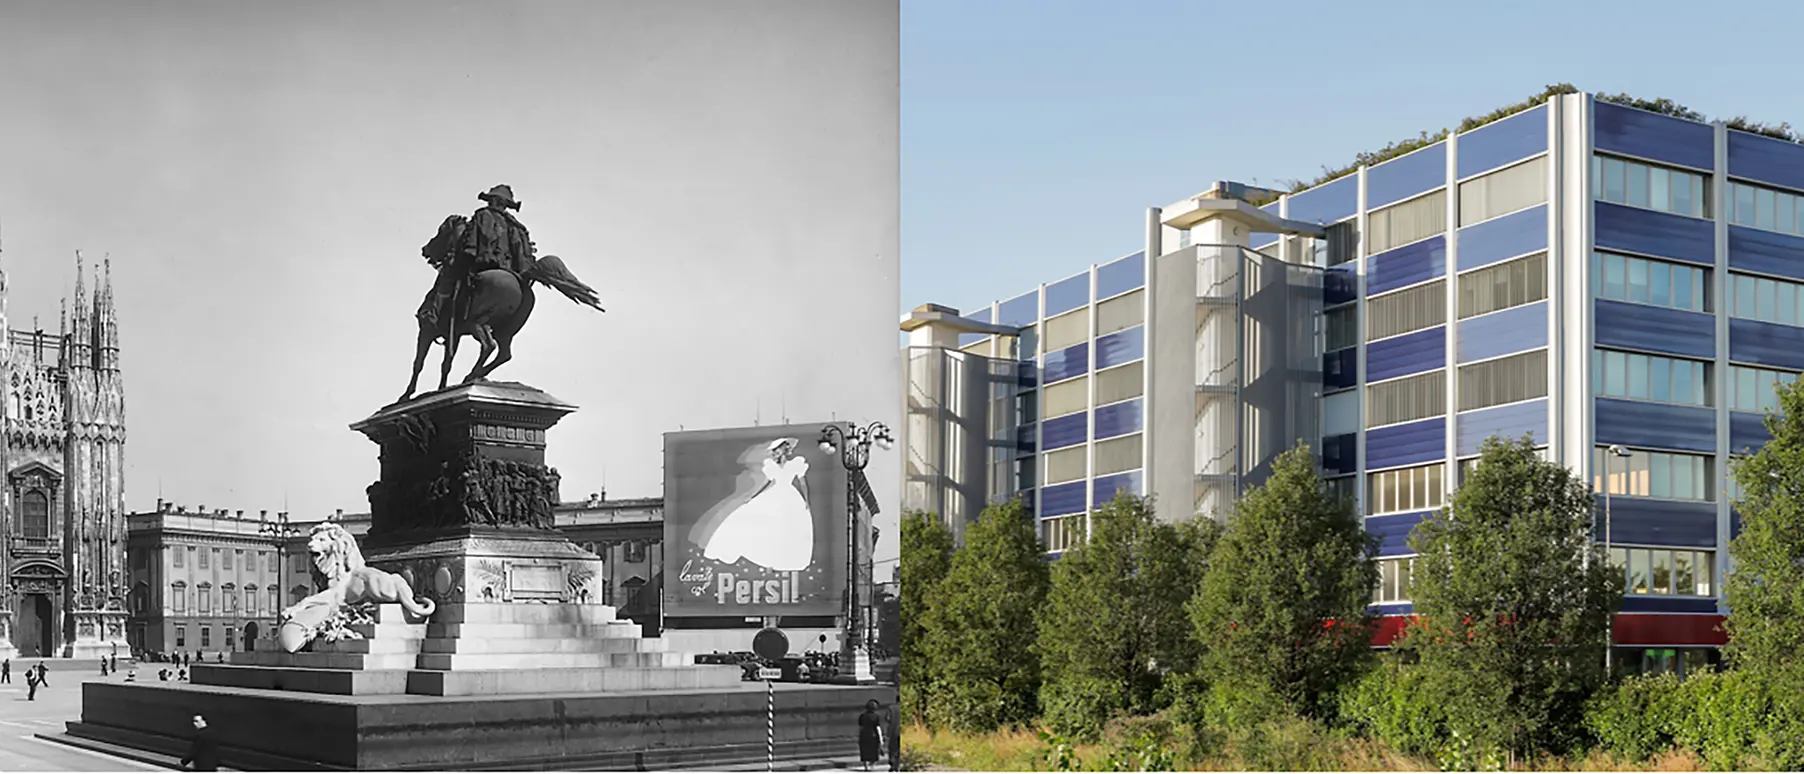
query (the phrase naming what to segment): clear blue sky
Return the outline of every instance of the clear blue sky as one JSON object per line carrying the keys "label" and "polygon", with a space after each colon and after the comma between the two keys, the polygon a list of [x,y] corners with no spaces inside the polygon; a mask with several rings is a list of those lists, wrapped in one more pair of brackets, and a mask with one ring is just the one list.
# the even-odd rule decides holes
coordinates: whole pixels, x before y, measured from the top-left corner
{"label": "clear blue sky", "polygon": [[1342,167],[1357,154],[1521,100],[1554,83],[1570,82],[1582,90],[1670,98],[1717,119],[1744,114],[1758,121],[1804,123],[1797,51],[1804,32],[1804,4],[1779,0],[1718,5],[1670,0],[1627,2],[1524,0],[1506,3],[1436,2],[1078,2],[1071,0],[907,0],[902,6],[902,308],[933,302],[971,310],[1141,248],[1146,207],[1167,205],[1225,179],[1251,183],[1314,177],[1325,167]]}

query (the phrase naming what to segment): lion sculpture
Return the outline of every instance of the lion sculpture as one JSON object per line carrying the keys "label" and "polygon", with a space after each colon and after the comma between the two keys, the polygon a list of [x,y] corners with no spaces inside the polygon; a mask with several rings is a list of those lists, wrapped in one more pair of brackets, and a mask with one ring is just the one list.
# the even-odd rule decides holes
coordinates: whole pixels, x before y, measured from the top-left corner
{"label": "lion sculpture", "polygon": [[367,566],[354,538],[337,523],[327,522],[315,526],[310,533],[308,547],[313,566],[311,573],[316,586],[323,589],[283,611],[277,637],[281,645],[289,653],[297,652],[318,636],[333,618],[347,608],[368,603],[385,604],[399,603],[411,616],[422,618],[432,615],[437,606],[429,599],[417,599],[411,586],[398,575]]}

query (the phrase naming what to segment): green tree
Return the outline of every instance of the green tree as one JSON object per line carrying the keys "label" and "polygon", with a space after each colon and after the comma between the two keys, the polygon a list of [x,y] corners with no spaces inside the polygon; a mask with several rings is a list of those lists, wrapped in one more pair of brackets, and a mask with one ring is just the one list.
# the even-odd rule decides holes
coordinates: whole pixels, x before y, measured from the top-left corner
{"label": "green tree", "polygon": [[1742,495],[1735,505],[1741,517],[1741,532],[1729,543],[1733,570],[1725,577],[1724,590],[1728,613],[1725,627],[1730,636],[1725,652],[1734,666],[1770,673],[1781,668],[1799,669],[1796,655],[1804,651],[1804,394],[1795,383],[1778,386],[1779,410],[1768,414],[1765,425],[1773,437],[1755,454],[1735,460],[1731,469]]}
{"label": "green tree", "polygon": [[1494,437],[1485,442],[1481,457],[1447,507],[1415,528],[1409,544],[1416,553],[1410,594],[1417,617],[1399,645],[1417,654],[1427,689],[1440,698],[1451,731],[1480,750],[1518,755],[1568,748],[1582,728],[1585,702],[1606,679],[1603,666],[1607,621],[1622,597],[1622,575],[1607,566],[1599,546],[1592,540],[1596,501],[1589,487],[1565,466],[1540,459],[1530,438],[1510,441]]}
{"label": "green tree", "polygon": [[930,663],[932,703],[928,719],[936,725],[963,731],[986,731],[1031,720],[1037,714],[1036,699],[1040,679],[1039,660],[1033,649],[1036,631],[1035,618],[1047,595],[1048,569],[1032,515],[1019,501],[988,507],[966,531],[964,545],[955,552],[945,578],[935,588],[922,622],[924,630],[919,658]]}
{"label": "green tree", "polygon": [[1111,716],[1155,712],[1166,675],[1187,673],[1194,668],[1196,648],[1183,612],[1201,577],[1197,546],[1209,533],[1191,521],[1180,524],[1158,524],[1150,501],[1124,492],[1090,516],[1092,535],[1078,547],[1062,554],[1052,567],[1050,591],[1039,619],[1037,645],[1045,680],[1039,696],[1045,720],[1055,732],[1093,742]]}
{"label": "green tree", "polygon": [[1772,437],[1758,452],[1734,461],[1731,470],[1741,492],[1735,504],[1741,518],[1741,531],[1730,543],[1731,568],[1724,579],[1728,659],[1772,704],[1753,732],[1759,765],[1777,770],[1804,769],[1804,665],[1796,656],[1804,646],[1804,389],[1794,382],[1777,386],[1778,407],[1766,416],[1766,426]]}
{"label": "green tree", "polygon": [[1209,687],[1209,714],[1218,723],[1242,727],[1285,713],[1321,718],[1329,712],[1339,687],[1356,678],[1372,656],[1367,608],[1377,579],[1371,543],[1349,501],[1325,490],[1308,447],[1300,445],[1277,458],[1269,480],[1246,493],[1220,539],[1189,611],[1195,635],[1203,648],[1201,676]]}
{"label": "green tree", "polygon": [[925,720],[927,706],[931,700],[932,660],[923,656],[924,626],[927,610],[937,587],[949,571],[954,547],[953,534],[935,514],[911,510],[903,515],[900,536],[901,551],[900,558],[901,645],[900,664],[902,704],[905,712],[916,721]]}

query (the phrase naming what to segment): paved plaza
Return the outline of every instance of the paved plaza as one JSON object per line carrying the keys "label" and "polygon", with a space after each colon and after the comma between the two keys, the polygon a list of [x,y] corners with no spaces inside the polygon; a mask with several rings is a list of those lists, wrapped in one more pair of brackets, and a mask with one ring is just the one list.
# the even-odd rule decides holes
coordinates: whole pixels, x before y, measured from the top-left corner
{"label": "paved plaza", "polygon": [[60,771],[83,772],[121,771],[158,771],[160,767],[76,748],[36,738],[36,734],[61,732],[66,722],[79,719],[81,706],[81,683],[100,680],[124,682],[124,674],[101,678],[97,670],[92,674],[52,670],[49,675],[50,685],[39,690],[35,701],[28,701],[21,665],[28,662],[14,660],[13,683],[0,684],[0,771]]}
{"label": "paved plaza", "polygon": [[[22,672],[14,672],[15,683],[0,685],[0,772],[29,771],[105,772],[112,771],[157,771],[175,768],[176,760],[155,754],[134,752],[136,758],[155,760],[167,765],[158,766],[135,759],[115,756],[41,739],[36,735],[62,732],[66,722],[80,719],[82,698],[80,684],[93,681],[124,682],[124,674],[103,678],[98,675],[52,669],[50,673],[50,686],[39,690],[36,701],[28,701]],[[854,756],[821,759],[778,761],[778,771],[855,771],[860,769]],[[763,770],[763,765],[743,764],[713,770],[744,771]],[[139,678],[155,679],[155,669],[140,667]],[[15,668],[29,662],[14,661]]]}

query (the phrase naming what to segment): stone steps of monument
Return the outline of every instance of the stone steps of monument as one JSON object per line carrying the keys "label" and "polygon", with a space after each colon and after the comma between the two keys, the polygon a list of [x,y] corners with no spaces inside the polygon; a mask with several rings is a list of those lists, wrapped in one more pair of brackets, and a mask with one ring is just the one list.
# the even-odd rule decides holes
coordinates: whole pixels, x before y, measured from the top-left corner
{"label": "stone steps of monument", "polygon": [[424,640],[420,649],[421,653],[603,653],[662,652],[667,647],[663,641],[630,637],[583,638],[575,637],[529,637],[511,638],[489,637],[465,637],[461,638],[432,638]]}
{"label": "stone steps of monument", "polygon": [[334,669],[282,666],[195,664],[190,683],[196,685],[244,688],[341,695],[392,695],[405,693],[406,677],[413,665],[390,669]]}
{"label": "stone steps of monument", "polygon": [[686,667],[683,654],[670,652],[584,653],[555,653],[528,652],[524,653],[420,653],[417,658],[418,670],[502,670],[580,668],[604,669],[638,667],[651,668]]}
{"label": "stone steps of monument", "polygon": [[332,642],[316,640],[311,644],[311,651],[315,653],[359,654],[387,654],[404,653],[413,654],[421,651],[425,637],[411,638],[390,637],[369,639],[349,639]]}
{"label": "stone steps of monument", "polygon": [[605,605],[562,603],[452,603],[439,606],[430,620],[436,624],[469,623],[510,624],[604,624],[618,621],[616,607]]}
{"label": "stone steps of monument", "polygon": [[348,628],[367,638],[402,639],[424,639],[427,635],[427,624],[376,623],[372,624],[352,624]]}
{"label": "stone steps of monument", "polygon": [[614,622],[601,624],[527,623],[434,623],[426,625],[425,637],[429,639],[458,638],[462,639],[569,638],[640,638],[643,630],[636,623]]}
{"label": "stone steps of monument", "polygon": [[541,667],[508,669],[475,669],[455,671],[417,670],[408,674],[407,693],[436,696],[509,695],[553,693],[592,693],[596,692],[719,689],[735,688],[740,684],[742,673],[738,666],[624,667],[604,668],[545,665]]}
{"label": "stone steps of monument", "polygon": [[302,652],[291,654],[279,652],[234,653],[233,664],[247,666],[292,667],[327,669],[411,669],[415,667],[417,655],[413,652],[365,654],[353,653]]}
{"label": "stone steps of monument", "polygon": [[425,619],[415,619],[407,613],[404,607],[397,603],[376,605],[372,613],[372,619],[376,622],[382,624],[422,624]]}

